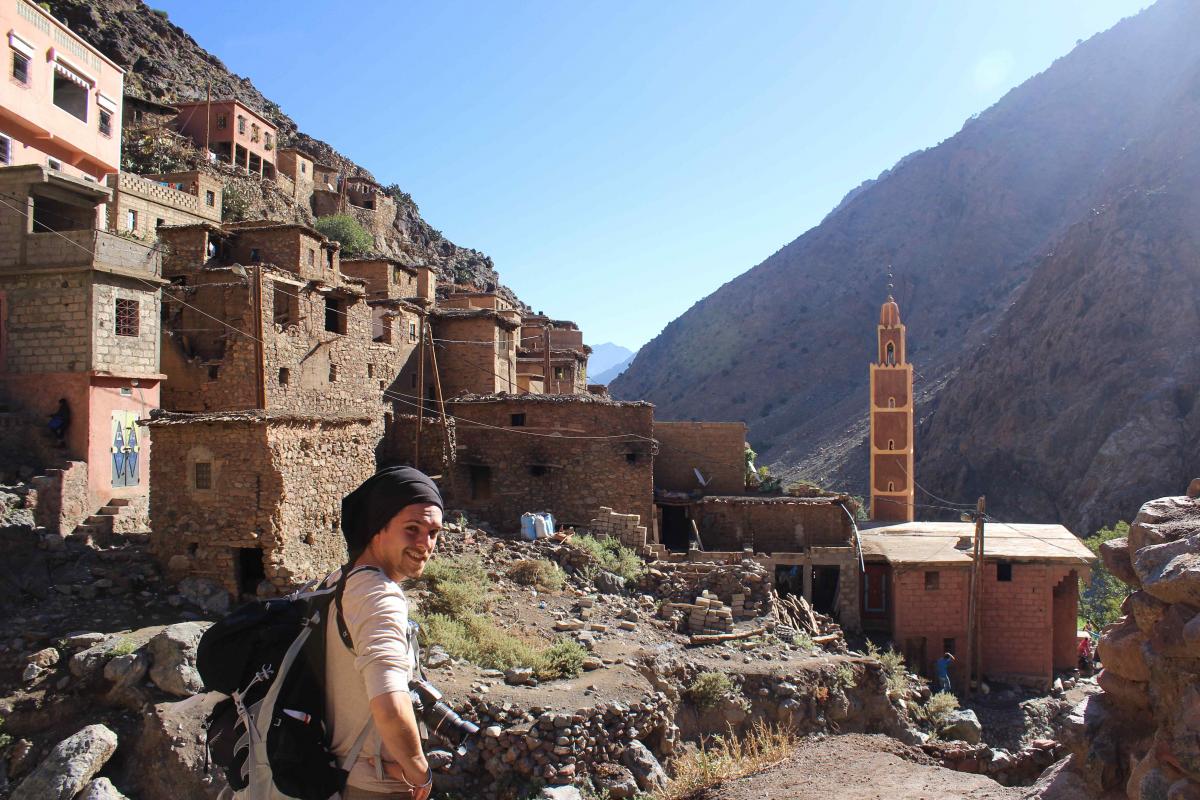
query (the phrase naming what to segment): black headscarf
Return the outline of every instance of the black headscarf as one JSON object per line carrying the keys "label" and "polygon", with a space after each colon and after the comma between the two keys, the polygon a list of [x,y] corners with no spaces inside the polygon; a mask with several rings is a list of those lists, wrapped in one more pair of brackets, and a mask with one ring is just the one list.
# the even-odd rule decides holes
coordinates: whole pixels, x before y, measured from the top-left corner
{"label": "black headscarf", "polygon": [[406,506],[414,504],[432,504],[444,509],[444,503],[439,490],[432,479],[417,469],[405,466],[395,466],[380,470],[342,500],[342,528],[351,556],[355,557],[367,547],[371,539],[390,522],[392,518]]}

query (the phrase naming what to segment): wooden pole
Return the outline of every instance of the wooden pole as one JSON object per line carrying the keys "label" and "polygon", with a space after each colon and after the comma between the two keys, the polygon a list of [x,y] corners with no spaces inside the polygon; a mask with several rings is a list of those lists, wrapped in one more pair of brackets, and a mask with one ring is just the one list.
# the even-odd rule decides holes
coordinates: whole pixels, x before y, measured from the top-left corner
{"label": "wooden pole", "polygon": [[976,516],[976,531],[975,535],[976,545],[976,552],[973,606],[973,618],[971,622],[974,633],[975,648],[973,654],[974,664],[968,669],[969,674],[973,670],[978,681],[982,682],[982,659],[981,612],[982,585],[984,580],[985,526],[984,522],[986,503],[985,497],[981,496],[977,501]]}
{"label": "wooden pole", "polygon": [[426,332],[426,318],[423,310],[420,314],[420,327],[418,351],[418,389],[417,422],[414,449],[413,466],[419,468],[420,446],[421,442],[424,412],[424,399],[425,395],[424,374],[425,349],[424,344]]}
{"label": "wooden pole", "polygon": [[551,326],[548,320],[543,328],[544,366],[544,394],[552,394],[550,387],[551,375],[551,363],[550,334]]}

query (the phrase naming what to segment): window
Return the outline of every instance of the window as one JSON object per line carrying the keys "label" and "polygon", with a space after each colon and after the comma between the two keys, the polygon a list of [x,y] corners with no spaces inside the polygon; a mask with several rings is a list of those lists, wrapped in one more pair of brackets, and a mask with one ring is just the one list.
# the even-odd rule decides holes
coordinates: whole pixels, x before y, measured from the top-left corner
{"label": "window", "polygon": [[997,581],[1004,582],[1011,582],[1013,578],[1013,566],[1011,562],[1002,561],[997,563]]}
{"label": "window", "polygon": [[564,367],[554,367],[553,370],[554,380],[564,380],[566,371]]}
{"label": "window", "polygon": [[894,492],[895,490],[895,485],[894,481],[889,481],[887,485],[887,491],[890,492]]}
{"label": "window", "polygon": [[342,302],[332,298],[326,298],[325,303],[325,330],[339,334],[346,334],[346,315],[344,311]]}
{"label": "window", "polygon": [[11,75],[14,81],[24,86],[28,86],[30,82],[30,68],[31,60],[29,56],[23,53],[14,50],[12,54],[12,64]]}
{"label": "window", "polygon": [[892,343],[888,343],[886,347],[886,351],[885,364],[890,365],[895,365],[895,345]]}
{"label": "window", "polygon": [[529,472],[531,476],[538,477],[544,476],[547,471],[547,467],[543,465],[535,465],[529,465]]}
{"label": "window", "polygon": [[120,395],[124,397],[132,397],[132,387],[120,387]]}
{"label": "window", "polygon": [[84,80],[56,61],[54,65],[53,101],[55,105],[71,114],[81,121],[87,122],[88,100],[88,90]]}
{"label": "window", "polygon": [[227,114],[219,113],[216,117],[216,129],[226,129],[228,120],[227,119]]}
{"label": "window", "polygon": [[207,206],[211,207],[215,207],[215,192],[211,190],[206,190],[205,195],[205,202]]}
{"label": "window", "polygon": [[266,150],[270,150],[273,148],[272,135],[268,132],[264,132],[264,147]]}
{"label": "window", "polygon": [[50,169],[57,171],[62,171],[62,164],[59,160],[52,158],[47,158],[47,164]]}
{"label": "window", "polygon": [[285,386],[289,385],[290,379],[290,370],[287,368],[280,368],[278,372],[278,382],[281,386]]}
{"label": "window", "polygon": [[511,415],[510,422],[511,426],[516,427],[521,427],[526,425],[526,417],[525,413],[515,413]]}
{"label": "window", "polygon": [[119,336],[126,336],[137,337],[139,333],[139,303],[135,300],[116,298],[115,303],[115,334]]}
{"label": "window", "polygon": [[212,487],[212,466],[211,462],[196,462],[194,465],[194,488],[198,490],[210,490]]}
{"label": "window", "polygon": [[473,500],[490,500],[492,495],[491,476],[491,467],[476,465],[469,465],[469,475],[470,497]]}
{"label": "window", "polygon": [[251,125],[251,142],[260,142],[260,129],[256,122]]}
{"label": "window", "polygon": [[937,590],[940,586],[940,573],[937,571],[924,571],[924,586],[925,590]]}
{"label": "window", "polygon": [[410,383],[410,388],[415,389],[417,388],[417,377],[416,373],[412,373],[410,377],[411,378]]}
{"label": "window", "polygon": [[156,229],[163,226],[165,224],[165,220],[162,218],[156,218]]}
{"label": "window", "polygon": [[137,219],[138,215],[136,210],[130,209],[126,211],[126,226],[127,230],[133,232],[137,230]]}
{"label": "window", "polygon": [[628,464],[636,464],[638,461],[638,454],[635,452],[625,453],[625,459]]}
{"label": "window", "polygon": [[310,267],[315,267],[316,254],[315,250],[309,249],[308,252],[308,263]]}
{"label": "window", "polygon": [[300,170],[301,174],[306,174],[306,163],[304,162],[300,162]]}
{"label": "window", "polygon": [[106,137],[111,137],[112,133],[112,113],[101,108],[98,115],[98,122],[99,132]]}
{"label": "window", "polygon": [[416,323],[410,322],[409,327],[409,342],[415,342],[417,338],[417,327]]}
{"label": "window", "polygon": [[6,165],[11,163],[11,141],[8,137],[0,135],[0,165]]}
{"label": "window", "polygon": [[374,364],[368,362],[367,367],[367,378],[374,378]]}
{"label": "window", "polygon": [[214,381],[218,380],[219,376],[220,369],[220,365],[208,365],[208,378],[210,381]]}
{"label": "window", "polygon": [[328,381],[331,383],[337,381],[338,377],[338,369],[336,364],[331,363],[329,366],[328,377]]}
{"label": "window", "polygon": [[895,408],[896,406],[896,402],[895,397],[889,397],[888,402],[888,408]]}
{"label": "window", "polygon": [[888,442],[888,450],[895,450],[895,443],[894,439],[889,439]]}
{"label": "window", "polygon": [[273,323],[284,329],[299,322],[299,298],[287,290],[282,282],[277,281],[274,285],[273,298]]}
{"label": "window", "polygon": [[250,256],[249,260],[253,263],[256,263],[260,261],[260,254],[258,248],[251,248],[250,252]]}
{"label": "window", "polygon": [[237,133],[245,135],[246,131],[246,118],[241,115],[237,115]]}

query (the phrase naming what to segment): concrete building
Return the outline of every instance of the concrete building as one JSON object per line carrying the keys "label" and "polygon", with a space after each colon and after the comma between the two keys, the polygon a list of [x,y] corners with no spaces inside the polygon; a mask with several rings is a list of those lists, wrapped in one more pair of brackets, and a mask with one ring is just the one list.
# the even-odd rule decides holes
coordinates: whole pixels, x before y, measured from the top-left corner
{"label": "concrete building", "polygon": [[219,159],[252,174],[270,180],[276,178],[276,165],[277,135],[275,126],[264,117],[236,99],[174,103],[179,113],[172,123],[179,132],[189,138],[201,149],[205,149]]}
{"label": "concrete building", "polygon": [[[62,518],[58,526],[64,534],[104,507],[122,507],[122,524],[145,526],[149,443],[136,423],[159,405],[161,375],[159,364],[159,288],[162,284],[160,254],[155,248],[110,234],[97,226],[102,207],[110,198],[109,188],[38,165],[0,168],[0,193],[7,199],[0,206],[0,394],[9,413],[26,420],[26,448],[41,440],[48,419],[64,398],[72,415],[62,450],[40,459],[44,462],[61,459],[74,462],[79,496],[59,501],[76,510]],[[9,451],[11,457],[25,457],[25,448]]]}
{"label": "concrete building", "polygon": [[6,80],[0,82],[0,165],[39,165],[70,175],[98,181],[119,169],[123,70],[37,5],[26,0],[6,0],[0,4],[0,24],[7,33]]}
{"label": "concrete building", "polygon": [[890,295],[881,310],[877,334],[878,354],[870,369],[870,515],[873,520],[913,520],[915,516],[915,488],[913,484],[914,455],[913,376],[912,365],[907,362],[905,328],[900,319],[899,306]]}
{"label": "concrete building", "polygon": [[222,206],[223,182],[199,170],[186,172],[140,176],[132,173],[122,172],[107,176],[106,183],[113,192],[106,213],[108,229],[120,233],[131,234],[148,241],[156,241],[158,228],[203,222],[220,223]]}
{"label": "concrete building", "polygon": [[[981,591],[980,643],[984,678],[1048,688],[1056,671],[1075,668],[1079,579],[1087,579],[1096,557],[1070,531],[1058,524],[990,524],[986,525]],[[931,677],[934,663],[946,651],[958,657],[954,682],[957,688],[966,688],[967,656],[974,522],[919,522],[867,523],[860,532],[867,576],[861,605],[865,628],[890,637],[911,667]]]}

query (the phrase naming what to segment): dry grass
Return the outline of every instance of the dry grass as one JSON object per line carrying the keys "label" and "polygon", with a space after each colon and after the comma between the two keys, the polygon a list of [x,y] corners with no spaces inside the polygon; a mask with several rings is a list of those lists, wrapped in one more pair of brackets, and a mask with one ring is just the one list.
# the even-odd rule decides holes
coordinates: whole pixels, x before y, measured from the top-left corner
{"label": "dry grass", "polygon": [[798,734],[792,729],[771,726],[759,720],[742,737],[731,732],[723,736],[702,739],[698,749],[686,752],[672,762],[675,776],[664,792],[655,796],[657,800],[678,800],[686,798],[703,789],[759,772],[784,760],[791,754],[800,741]]}
{"label": "dry grass", "polygon": [[508,571],[508,577],[519,585],[538,587],[553,591],[560,591],[565,586],[565,575],[561,568],[554,562],[544,559],[524,559],[514,564]]}

